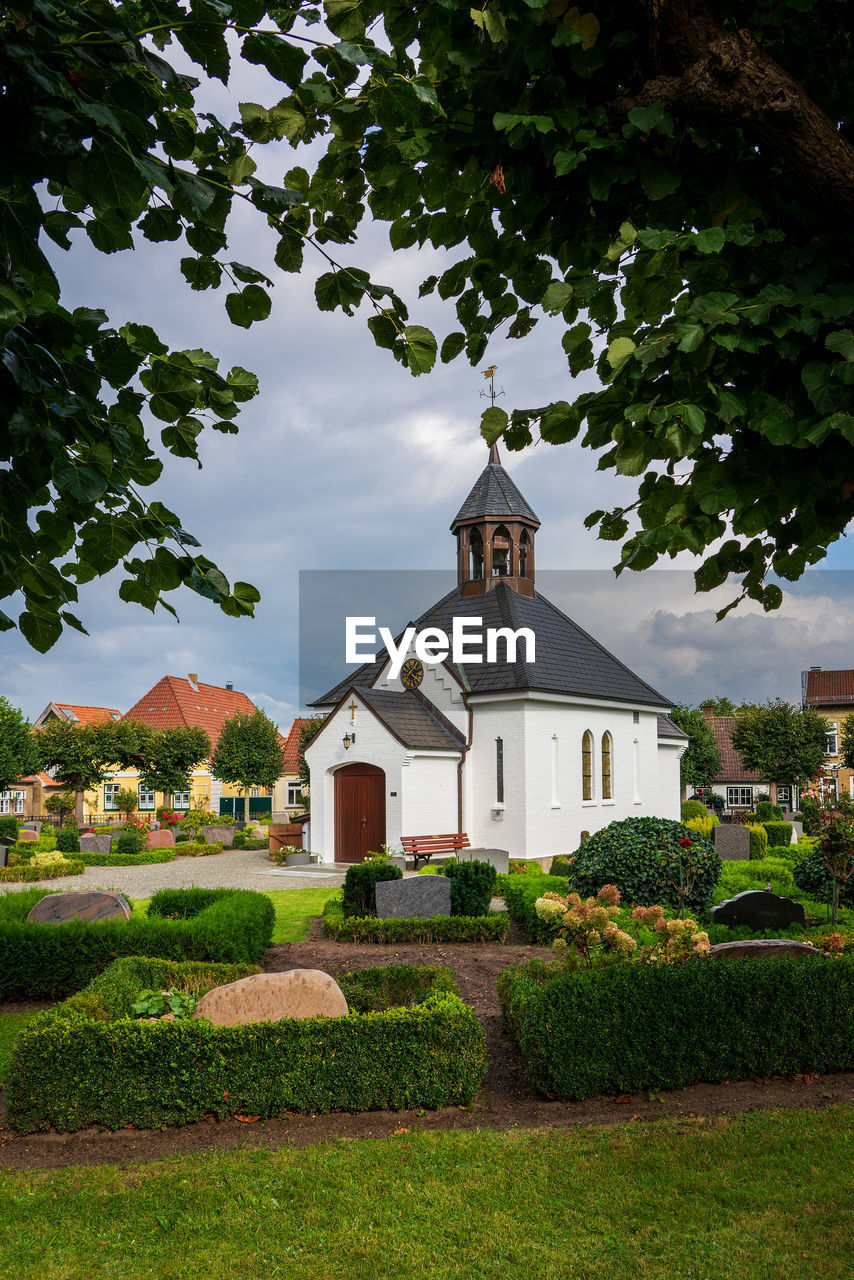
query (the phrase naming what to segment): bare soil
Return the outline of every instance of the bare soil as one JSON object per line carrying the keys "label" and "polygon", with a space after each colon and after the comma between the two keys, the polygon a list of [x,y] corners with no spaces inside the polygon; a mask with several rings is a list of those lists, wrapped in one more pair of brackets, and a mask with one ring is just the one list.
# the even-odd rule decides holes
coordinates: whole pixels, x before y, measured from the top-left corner
{"label": "bare soil", "polygon": [[[445,1108],[429,1112],[415,1111],[289,1115],[281,1119],[245,1123],[235,1119],[203,1122],[161,1131],[129,1128],[114,1132],[92,1127],[74,1134],[19,1135],[5,1126],[3,1100],[0,1096],[0,1167],[14,1169],[63,1167],[77,1164],[124,1163],[181,1154],[246,1147],[299,1147],[328,1140],[384,1137],[402,1129],[411,1132],[442,1129],[564,1128],[675,1116],[693,1119],[779,1107],[818,1108],[854,1101],[854,1072],[744,1080],[720,1085],[698,1083],[685,1089],[653,1095],[600,1096],[575,1103],[546,1098],[526,1079],[522,1059],[503,1026],[494,983],[503,968],[536,956],[549,957],[551,949],[514,942],[507,944],[364,945],[332,942],[316,938],[272,947],[265,957],[264,969],[270,973],[298,967],[317,968],[336,976],[347,971],[395,963],[446,965],[456,973],[463,999],[473,1007],[485,1029],[490,1066],[480,1094],[470,1108]],[[4,1005],[1,1013],[34,1006]]]}

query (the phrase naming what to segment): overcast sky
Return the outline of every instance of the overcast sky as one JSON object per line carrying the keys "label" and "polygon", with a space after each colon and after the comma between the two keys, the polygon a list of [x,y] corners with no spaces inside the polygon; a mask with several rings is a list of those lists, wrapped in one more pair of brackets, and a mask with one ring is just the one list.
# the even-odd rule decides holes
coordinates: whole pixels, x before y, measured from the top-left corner
{"label": "overcast sky", "polygon": [[[78,235],[71,252],[53,251],[66,305],[103,306],[116,326],[129,320],[152,324],[170,346],[207,348],[228,368],[238,363],[260,374],[261,394],[240,412],[237,437],[206,433],[200,441],[204,467],[169,456],[163,478],[147,492],[175,510],[231,580],[248,579],[263,593],[254,619],[233,620],[188,591],[171,595],[182,621],[118,601],[119,573],[82,587],[77,611],[91,635],[66,634],[47,655],[35,654],[14,631],[0,635],[4,664],[0,689],[32,719],[52,700],[114,706],[124,711],[164,675],[197,672],[203,681],[221,685],[230,680],[284,727],[299,710],[298,577],[300,569],[454,569],[456,548],[447,527],[487,459],[479,429],[484,379],[461,359],[416,380],[372,341],[362,311],[355,318],[316,312],[312,286],[325,265],[318,259],[297,278],[274,267],[271,236],[260,214],[240,208],[232,219],[229,257],[259,266],[276,280],[272,317],[246,332],[229,324],[223,305],[226,290],[192,293],[177,268],[186,246],[147,244],[106,258]],[[633,492],[634,482],[596,470],[597,455],[576,445],[540,446],[501,458],[542,522],[536,541],[539,587],[649,682],[675,701],[696,701],[707,695],[798,700],[802,667],[854,666],[854,560],[849,539],[838,543],[824,569],[812,572],[793,589],[784,585],[784,605],[774,616],[743,607],[716,624],[713,611],[732,597],[732,588],[695,597],[688,557],[681,568],[613,578],[616,544],[599,542],[582,524],[591,509],[612,507]],[[573,398],[591,385],[591,374],[571,381],[560,346],[560,327],[542,320],[528,340],[494,342],[480,368],[495,362],[507,409]],[[429,324],[441,338],[457,326],[452,303],[416,299],[419,281],[451,260],[429,251],[390,252],[385,227],[373,226],[343,256],[344,263],[368,266],[376,280],[392,283],[410,302],[411,320]],[[205,105],[223,118],[236,118],[238,100],[273,101],[277,95],[262,69],[240,66],[230,94],[219,85],[207,90]],[[261,176],[280,183],[286,169],[308,158],[281,143],[263,150]],[[406,608],[390,625],[407,622]]]}

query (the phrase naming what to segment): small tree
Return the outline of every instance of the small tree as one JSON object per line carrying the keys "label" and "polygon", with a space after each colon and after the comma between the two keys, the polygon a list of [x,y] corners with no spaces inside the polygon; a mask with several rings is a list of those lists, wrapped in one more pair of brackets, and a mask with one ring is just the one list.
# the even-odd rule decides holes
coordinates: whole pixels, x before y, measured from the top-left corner
{"label": "small tree", "polygon": [[5,697],[0,696],[0,791],[7,791],[20,779],[36,771],[40,763],[37,743],[32,735],[30,722],[26,719],[21,710],[11,705]]}
{"label": "small tree", "polygon": [[85,791],[96,788],[122,761],[128,735],[122,732],[122,723],[110,720],[84,726],[67,720],[51,719],[35,732],[36,739],[43,767],[53,770],[55,779],[75,792],[78,823],[83,821],[83,798]]}
{"label": "small tree", "polygon": [[[134,763],[139,772],[140,785],[147,789],[162,793],[166,802],[171,803],[173,792],[190,790],[190,775],[193,769],[212,754],[209,734],[201,727],[171,727],[157,731],[145,725],[139,725],[140,732]],[[134,724],[124,720],[125,725]]]}
{"label": "small tree", "polygon": [[842,798],[836,810],[821,809],[819,816],[819,847],[822,857],[822,863],[829,874],[831,882],[831,910],[833,928],[837,926],[840,891],[854,876],[854,804],[847,798]]}
{"label": "small tree", "polygon": [[244,820],[249,818],[249,791],[251,787],[272,788],[283,773],[282,745],[276,725],[262,712],[256,710],[252,715],[238,713],[226,720],[211,758],[211,765],[214,776],[223,781],[242,787],[244,792]]}
{"label": "small tree", "polygon": [[305,751],[310,743],[319,731],[325,721],[326,716],[316,716],[303,723],[300,728],[299,739],[298,767],[303,803],[310,799],[310,771],[305,758]]}
{"label": "small tree", "polygon": [[70,791],[55,793],[47,798],[44,803],[47,811],[58,816],[60,827],[64,825],[76,808],[77,800],[76,795]]}
{"label": "small tree", "polygon": [[138,793],[131,789],[124,789],[120,789],[116,797],[116,805],[119,811],[128,823],[138,808]]}
{"label": "small tree", "polygon": [[680,775],[683,786],[687,785],[697,789],[710,787],[713,780],[721,770],[721,755],[711,727],[701,710],[683,705],[677,705],[669,714],[676,725],[689,735],[690,741],[680,761]]}
{"label": "small tree", "polygon": [[745,708],[737,718],[732,741],[747,768],[757,771],[770,782],[770,800],[776,804],[776,784],[798,785],[818,775],[825,760],[827,721],[813,708],[799,708],[777,699],[760,706]]}

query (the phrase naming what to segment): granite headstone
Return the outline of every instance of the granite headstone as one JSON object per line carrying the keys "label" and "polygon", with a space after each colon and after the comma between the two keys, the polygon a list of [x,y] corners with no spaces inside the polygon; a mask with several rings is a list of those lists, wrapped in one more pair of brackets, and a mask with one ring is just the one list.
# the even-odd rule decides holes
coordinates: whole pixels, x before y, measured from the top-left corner
{"label": "granite headstone", "polygon": [[451,906],[451,881],[444,876],[430,874],[394,880],[376,882],[376,893],[377,913],[380,918],[427,919],[437,916],[449,916]]}
{"label": "granite headstone", "polygon": [[509,869],[509,854],[507,850],[490,848],[468,848],[459,851],[456,856],[459,861],[480,861],[488,863],[494,867],[498,874],[507,874]]}
{"label": "granite headstone", "polygon": [[35,904],[27,917],[27,922],[38,923],[62,924],[72,920],[83,920],[89,922],[112,919],[130,920],[131,908],[126,898],[120,893],[93,890],[89,891],[73,891],[48,895]]}
{"label": "granite headstone", "polygon": [[803,904],[765,890],[747,890],[711,908],[712,923],[731,927],[744,926],[761,930],[785,928],[793,924],[805,924],[805,912]]}
{"label": "granite headstone", "polygon": [[106,854],[110,854],[112,849],[112,836],[108,833],[89,833],[80,835],[80,849],[82,853]]}
{"label": "granite headstone", "polygon": [[750,854],[750,834],[746,826],[734,823],[716,825],[713,829],[713,840],[715,848],[722,860],[749,860]]}
{"label": "granite headstone", "polygon": [[715,958],[760,958],[771,955],[819,956],[823,954],[819,948],[799,941],[775,938],[735,941],[716,944],[710,948],[709,956]]}

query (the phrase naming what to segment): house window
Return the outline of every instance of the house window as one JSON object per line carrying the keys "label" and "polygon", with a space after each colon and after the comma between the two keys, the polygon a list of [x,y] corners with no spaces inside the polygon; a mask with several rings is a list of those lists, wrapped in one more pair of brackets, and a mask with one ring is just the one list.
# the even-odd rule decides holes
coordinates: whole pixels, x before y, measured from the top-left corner
{"label": "house window", "polygon": [[496,803],[500,804],[504,804],[504,771],[503,748],[503,739],[499,736],[496,740]]}
{"label": "house window", "polygon": [[250,791],[250,797],[258,797],[260,793],[258,787],[253,787]]}
{"label": "house window", "polygon": [[748,808],[752,807],[753,801],[753,787],[727,787],[727,807],[732,808],[737,808],[741,807]]}
{"label": "house window", "polygon": [[589,801],[593,799],[593,736],[590,730],[584,732],[582,743],[582,800]]}
{"label": "house window", "polygon": [[826,754],[834,756],[838,754],[838,722],[828,722],[826,733]]}
{"label": "house window", "polygon": [[601,764],[602,776],[602,800],[612,800],[612,738],[610,732],[604,732],[602,739],[602,760]]}
{"label": "house window", "polygon": [[116,783],[104,784],[104,808],[105,812],[114,811],[118,809],[117,799],[120,788],[120,784]]}
{"label": "house window", "polygon": [[188,810],[190,807],[190,791],[184,791],[182,792],[173,792],[172,808],[175,810]]}
{"label": "house window", "polygon": [[156,792],[139,786],[138,793],[138,808],[142,811],[154,810],[156,805]]}
{"label": "house window", "polygon": [[782,807],[788,811],[792,811],[792,790],[791,786],[785,785],[777,785],[777,803]]}
{"label": "house window", "polygon": [[300,781],[288,781],[287,786],[287,802],[288,806],[296,806],[302,804],[302,794]]}
{"label": "house window", "polygon": [[5,791],[0,794],[0,813],[5,814],[22,814],[24,810],[25,791],[19,790],[13,791]]}

